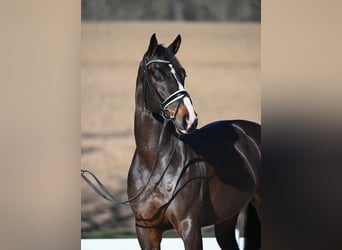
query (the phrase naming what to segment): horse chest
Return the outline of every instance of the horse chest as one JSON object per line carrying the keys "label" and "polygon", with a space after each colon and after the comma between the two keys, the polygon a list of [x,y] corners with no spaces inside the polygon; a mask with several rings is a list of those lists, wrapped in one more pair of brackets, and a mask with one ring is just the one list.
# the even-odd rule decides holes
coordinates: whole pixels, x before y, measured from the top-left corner
{"label": "horse chest", "polygon": [[137,223],[142,226],[153,226],[164,227],[169,224],[168,219],[169,215],[168,207],[170,203],[170,198],[167,194],[168,192],[163,191],[158,188],[149,196],[147,200],[141,203],[137,206],[134,209],[136,215]]}

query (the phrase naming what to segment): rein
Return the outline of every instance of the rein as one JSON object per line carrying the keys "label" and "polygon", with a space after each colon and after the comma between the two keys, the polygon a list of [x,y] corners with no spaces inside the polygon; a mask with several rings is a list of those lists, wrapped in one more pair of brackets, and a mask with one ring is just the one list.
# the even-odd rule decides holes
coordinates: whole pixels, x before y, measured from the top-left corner
{"label": "rein", "polygon": [[[160,147],[165,129],[169,120],[165,119],[163,123],[162,129],[158,141],[155,157],[153,163],[151,172],[147,181],[143,187],[134,195],[129,199],[121,201],[111,194],[105,186],[101,182],[96,176],[96,175],[91,172],[87,170],[81,169],[81,176],[90,187],[103,198],[115,204],[128,205],[132,205],[137,204],[146,200],[154,191],[161,181],[169,165],[168,163],[167,167],[158,180],[154,185],[144,196],[144,197],[139,200],[135,201],[145,191],[151,180],[156,168],[157,160],[159,157]],[[95,185],[86,175],[86,173],[90,175],[96,183]],[[174,152],[175,147],[173,145],[173,149],[171,151],[170,156],[172,156]]]}

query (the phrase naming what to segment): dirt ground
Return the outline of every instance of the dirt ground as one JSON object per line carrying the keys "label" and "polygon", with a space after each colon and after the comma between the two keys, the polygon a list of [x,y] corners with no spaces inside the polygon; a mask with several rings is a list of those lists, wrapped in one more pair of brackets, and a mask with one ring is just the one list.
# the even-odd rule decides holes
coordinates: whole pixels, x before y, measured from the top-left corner
{"label": "dirt ground", "polygon": [[[122,199],[126,199],[126,179],[133,152],[135,147],[133,132],[134,94],[138,64],[147,48],[150,37],[155,32],[159,42],[167,46],[180,33],[182,37],[182,44],[177,56],[187,73],[186,87],[191,95],[195,109],[199,117],[199,127],[215,120],[230,119],[245,119],[260,122],[261,118],[260,51],[260,25],[253,23],[188,23],[166,22],[104,22],[102,23],[82,23],[81,91],[82,105],[81,131],[82,167],[96,173],[106,186]],[[113,206],[97,195],[82,181],[81,185],[82,201],[82,230],[97,230],[104,227],[126,230],[133,230],[133,225],[132,215],[129,207]]]}

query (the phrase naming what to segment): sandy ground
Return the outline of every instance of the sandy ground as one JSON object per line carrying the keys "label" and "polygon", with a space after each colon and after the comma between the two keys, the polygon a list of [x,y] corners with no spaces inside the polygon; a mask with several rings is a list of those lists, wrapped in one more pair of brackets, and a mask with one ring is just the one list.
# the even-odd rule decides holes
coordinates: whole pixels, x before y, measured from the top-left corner
{"label": "sandy ground", "polygon": [[[199,116],[199,127],[215,120],[230,119],[245,119],[260,122],[261,107],[260,60],[260,25],[249,23],[240,24],[236,23],[177,23],[161,22],[157,23],[131,22],[107,22],[103,23],[82,23],[81,93],[82,97],[82,112],[81,127],[82,167],[95,172],[107,187],[124,200],[126,197],[126,177],[134,149],[133,122],[135,81],[139,62],[147,48],[150,37],[153,33],[157,34],[158,41],[168,46],[178,34],[182,34],[182,44],[177,56],[187,73],[186,87],[191,95],[195,109]],[[82,229],[106,227],[126,228],[133,229],[132,213],[128,207],[113,206],[98,196],[83,181],[81,186],[82,198]]]}

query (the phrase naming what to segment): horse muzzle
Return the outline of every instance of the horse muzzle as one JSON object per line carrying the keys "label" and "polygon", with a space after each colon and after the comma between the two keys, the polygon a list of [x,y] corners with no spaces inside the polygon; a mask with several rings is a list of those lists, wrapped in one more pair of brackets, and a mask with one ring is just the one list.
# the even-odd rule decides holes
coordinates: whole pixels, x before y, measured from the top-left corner
{"label": "horse muzzle", "polygon": [[193,132],[197,127],[198,123],[198,117],[191,104],[190,99],[187,97],[182,100],[182,102],[178,108],[177,112],[173,120],[173,122],[176,128],[176,131],[181,134],[189,134]]}

